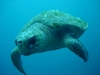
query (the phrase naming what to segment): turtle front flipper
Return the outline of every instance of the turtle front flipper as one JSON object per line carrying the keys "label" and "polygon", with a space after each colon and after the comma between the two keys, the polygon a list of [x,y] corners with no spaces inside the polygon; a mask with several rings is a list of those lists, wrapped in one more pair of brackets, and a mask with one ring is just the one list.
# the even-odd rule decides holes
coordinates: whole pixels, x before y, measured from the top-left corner
{"label": "turtle front flipper", "polygon": [[26,75],[26,74],[22,66],[21,55],[19,52],[18,48],[17,47],[15,48],[14,49],[11,53],[11,59],[15,67],[21,72],[25,75]]}
{"label": "turtle front flipper", "polygon": [[83,45],[79,40],[74,38],[70,36],[66,36],[64,39],[64,43],[69,49],[80,57],[86,62],[87,62],[88,58],[89,58],[88,53]]}

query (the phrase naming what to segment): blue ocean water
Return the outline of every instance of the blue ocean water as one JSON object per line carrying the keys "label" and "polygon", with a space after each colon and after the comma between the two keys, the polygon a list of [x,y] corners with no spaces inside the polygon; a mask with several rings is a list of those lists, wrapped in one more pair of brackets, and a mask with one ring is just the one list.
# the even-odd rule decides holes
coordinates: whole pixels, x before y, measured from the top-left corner
{"label": "blue ocean water", "polygon": [[0,42],[0,75],[24,75],[18,71],[14,66],[11,61],[11,60],[10,56],[11,52],[15,46],[14,40],[17,35],[21,29],[31,18],[40,13],[47,10],[56,9],[63,12],[66,12],[74,16],[79,17],[83,20],[88,23],[89,26],[85,33],[78,39],[83,43],[89,54],[89,59],[86,63],[80,58],[68,49],[66,48],[60,49],[56,51],[51,51],[43,53],[34,54],[29,56],[22,56],[23,66],[25,70],[28,75],[100,75],[100,24],[100,19],[99,21],[100,15],[100,0],[0,0]]}

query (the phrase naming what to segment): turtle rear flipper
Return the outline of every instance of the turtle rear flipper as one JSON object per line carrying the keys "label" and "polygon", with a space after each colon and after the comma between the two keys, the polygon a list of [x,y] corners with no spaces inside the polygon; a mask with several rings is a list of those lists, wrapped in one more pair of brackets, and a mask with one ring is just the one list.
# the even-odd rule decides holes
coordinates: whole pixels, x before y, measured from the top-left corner
{"label": "turtle rear flipper", "polygon": [[64,43],[69,49],[80,57],[86,62],[87,62],[88,58],[89,58],[88,53],[82,43],[78,40],[70,36],[66,36],[64,39]]}

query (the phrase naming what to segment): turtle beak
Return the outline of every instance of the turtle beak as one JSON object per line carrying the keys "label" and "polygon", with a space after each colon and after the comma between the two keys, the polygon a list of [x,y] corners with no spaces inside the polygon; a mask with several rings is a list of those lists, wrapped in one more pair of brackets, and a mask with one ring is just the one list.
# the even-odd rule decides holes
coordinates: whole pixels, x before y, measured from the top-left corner
{"label": "turtle beak", "polygon": [[21,58],[21,53],[20,55],[19,50],[17,46],[16,49],[15,47],[11,53],[11,58],[12,62],[17,69],[22,73],[25,75],[26,75],[26,74],[23,68]]}

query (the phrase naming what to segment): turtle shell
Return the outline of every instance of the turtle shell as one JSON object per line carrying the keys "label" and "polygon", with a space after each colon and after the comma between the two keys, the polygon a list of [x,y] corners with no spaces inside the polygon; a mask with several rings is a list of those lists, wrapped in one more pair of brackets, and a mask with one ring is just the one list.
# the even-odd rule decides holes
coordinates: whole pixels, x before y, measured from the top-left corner
{"label": "turtle shell", "polygon": [[27,29],[29,27],[33,25],[35,25],[35,23],[42,23],[42,24],[47,26],[54,30],[59,29],[63,27],[67,29],[68,30],[66,31],[71,30],[71,32],[77,33],[78,36],[81,36],[85,30],[86,30],[88,26],[86,22],[82,21],[80,18],[71,16],[72,15],[62,12],[61,12],[57,10],[48,10],[50,11],[46,11],[41,13],[34,17],[26,24],[22,30],[23,31]]}

